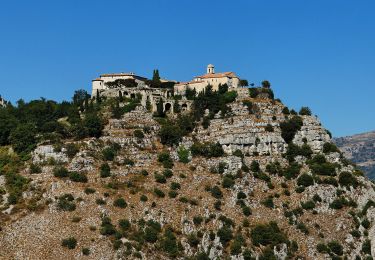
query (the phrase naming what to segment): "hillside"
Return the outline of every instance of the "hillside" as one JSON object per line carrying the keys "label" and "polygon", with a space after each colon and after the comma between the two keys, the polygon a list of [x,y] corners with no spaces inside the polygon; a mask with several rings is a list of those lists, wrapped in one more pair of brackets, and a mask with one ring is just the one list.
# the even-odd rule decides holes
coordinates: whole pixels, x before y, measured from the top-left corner
{"label": "hillside", "polygon": [[372,132],[364,133],[351,136],[337,138],[333,139],[335,143],[343,153],[344,153],[345,157],[349,159],[355,163],[366,172],[367,176],[371,179],[375,179],[375,131]]}
{"label": "hillside", "polygon": [[[331,141],[330,135],[308,108],[302,108],[299,114],[285,107],[280,100],[274,99],[271,89],[254,88],[250,89],[243,88],[232,92],[213,93],[208,91],[193,98],[193,110],[164,115],[151,113],[133,100],[103,99],[95,103],[77,102],[79,111],[59,114],[50,123],[42,122],[39,133],[26,138],[21,125],[11,128],[0,151],[0,248],[0,259],[372,259],[375,234],[375,186],[342,155]],[[15,116],[12,120],[3,115],[3,122],[13,122],[26,112],[27,103],[22,113],[10,109],[6,112]],[[34,137],[38,144],[20,145],[20,138],[27,141]],[[44,115],[34,106],[30,115]],[[43,131],[47,125],[55,124],[53,130]],[[53,115],[62,109],[60,105],[56,105]],[[101,118],[104,128],[99,125],[96,116]]]}

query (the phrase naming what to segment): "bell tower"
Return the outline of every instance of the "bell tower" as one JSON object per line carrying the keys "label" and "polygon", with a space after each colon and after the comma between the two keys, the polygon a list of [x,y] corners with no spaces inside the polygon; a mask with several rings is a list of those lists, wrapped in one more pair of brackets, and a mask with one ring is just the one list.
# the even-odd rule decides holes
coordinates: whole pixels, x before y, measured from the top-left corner
{"label": "bell tower", "polygon": [[210,64],[207,66],[207,74],[214,74],[215,73],[214,70],[214,65]]}

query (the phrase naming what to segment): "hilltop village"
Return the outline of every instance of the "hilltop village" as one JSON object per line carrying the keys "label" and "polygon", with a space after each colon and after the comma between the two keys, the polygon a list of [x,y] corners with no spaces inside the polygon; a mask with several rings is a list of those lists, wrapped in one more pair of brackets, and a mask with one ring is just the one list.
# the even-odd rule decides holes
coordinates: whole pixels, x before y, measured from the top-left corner
{"label": "hilltop village", "polygon": [[[124,73],[104,74],[92,81],[92,97],[100,96],[111,97],[121,97],[134,99],[137,97],[143,106],[151,107],[151,112],[156,112],[158,104],[162,102],[164,112],[169,112],[173,113],[176,101],[183,110],[190,110],[191,102],[187,97],[192,94],[195,95],[204,91],[207,86],[211,86],[213,91],[218,91],[220,86],[226,86],[229,91],[239,88],[247,86],[247,80],[242,80],[233,72],[225,72],[215,73],[214,65],[208,64],[206,74],[194,77],[191,81],[185,82],[179,82],[170,80],[160,79],[158,70],[155,70],[152,80],[130,73]],[[175,96],[181,98],[176,100]]]}

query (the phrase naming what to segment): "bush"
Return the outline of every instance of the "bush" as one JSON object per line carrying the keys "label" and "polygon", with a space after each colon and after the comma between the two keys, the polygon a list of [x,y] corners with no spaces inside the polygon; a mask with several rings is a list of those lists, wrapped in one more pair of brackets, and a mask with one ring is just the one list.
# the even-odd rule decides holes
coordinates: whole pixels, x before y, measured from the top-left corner
{"label": "bush", "polygon": [[272,197],[269,197],[267,198],[261,202],[263,205],[269,208],[274,208],[274,204],[273,199]]}
{"label": "bush", "polygon": [[142,130],[138,129],[136,131],[135,129],[133,133],[135,137],[139,139],[143,139],[144,138],[144,134]]}
{"label": "bush", "polygon": [[371,255],[371,241],[368,239],[364,241],[362,245],[362,250],[361,248],[362,253],[369,255]]}
{"label": "bush", "polygon": [[242,206],[242,211],[245,216],[249,216],[253,213],[252,212],[250,208],[251,207],[245,206],[243,208]]}
{"label": "bush", "polygon": [[217,235],[220,239],[220,241],[225,248],[231,240],[232,240],[233,236],[232,230],[228,226],[224,225],[223,227],[218,230]]}
{"label": "bush", "polygon": [[282,111],[283,114],[285,115],[289,115],[290,113],[288,107],[284,107]]}
{"label": "bush", "polygon": [[158,231],[152,228],[148,227],[146,227],[145,230],[144,238],[146,242],[153,243],[155,243],[158,239]]}
{"label": "bush", "polygon": [[105,178],[110,177],[111,173],[109,164],[107,163],[103,163],[100,168],[100,176],[101,178]]}
{"label": "bush", "polygon": [[92,188],[88,187],[87,188],[86,187],[84,191],[85,193],[86,194],[92,194],[96,192],[96,190]]}
{"label": "bush", "polygon": [[90,254],[90,249],[88,248],[82,248],[82,254],[86,256]]}
{"label": "bush", "polygon": [[155,181],[159,183],[166,183],[166,177],[164,175],[160,174],[157,174],[157,173],[153,176],[155,177]]}
{"label": "bush", "polygon": [[179,161],[186,164],[187,163],[189,162],[189,150],[187,150],[184,146],[180,146],[177,152],[178,153]]}
{"label": "bush", "polygon": [[341,244],[337,241],[332,241],[327,244],[327,245],[330,250],[337,255],[341,256],[342,254],[343,256],[343,248]]}
{"label": "bush", "polygon": [[274,128],[273,127],[271,124],[267,124],[265,128],[265,131],[270,132],[274,132]]}
{"label": "bush", "polygon": [[143,194],[142,196],[141,194],[140,201],[144,202],[148,201],[148,197],[147,196]]}
{"label": "bush", "polygon": [[269,245],[274,246],[278,244],[284,243],[288,242],[286,237],[281,231],[278,226],[276,222],[270,222],[267,224],[260,224],[254,227],[254,228],[251,232],[251,237],[253,244],[253,245],[257,246],[261,245],[265,246]]}
{"label": "bush", "polygon": [[244,156],[241,150],[238,149],[236,150],[232,153],[232,155],[242,158],[244,158]]}
{"label": "bush", "polygon": [[162,144],[170,146],[177,145],[182,139],[182,135],[183,135],[182,131],[178,126],[171,124],[163,124],[159,132],[159,134],[161,141]]}
{"label": "bush", "polygon": [[251,101],[247,100],[245,100],[244,102],[243,100],[243,105],[246,106],[250,114],[251,112],[252,114],[253,103]]}
{"label": "bush", "polygon": [[70,143],[65,146],[66,152],[65,150],[66,155],[70,158],[72,158],[79,152],[79,148],[76,144]]}
{"label": "bush", "polygon": [[309,107],[302,107],[299,112],[299,115],[304,115],[311,116],[311,111]]}
{"label": "bush", "polygon": [[332,143],[328,142],[326,142],[325,144],[324,142],[323,149],[323,153],[327,154],[328,153],[336,152],[340,152],[336,145]]}
{"label": "bush", "polygon": [[198,226],[199,225],[203,222],[203,217],[199,216],[194,216],[193,219],[193,223]]}
{"label": "bush", "polygon": [[118,198],[114,201],[113,205],[116,207],[122,208],[126,208],[127,206],[127,205],[126,201],[122,198]]}
{"label": "bush", "polygon": [[311,201],[301,202],[301,204],[302,208],[306,210],[310,210],[315,208],[315,204],[314,201],[310,200]]}
{"label": "bush", "polygon": [[178,253],[178,248],[176,236],[174,234],[172,229],[171,228],[167,228],[164,233],[164,236],[162,240],[161,245],[162,249],[171,257],[176,257]]}
{"label": "bush", "polygon": [[191,147],[191,151],[193,156],[201,156],[209,158],[214,157],[220,157],[224,155],[224,151],[220,143],[208,143],[210,142],[203,143],[195,142]]}
{"label": "bush", "polygon": [[31,163],[30,168],[30,173],[33,174],[38,174],[42,172],[42,170],[41,166],[40,166],[37,164]]}
{"label": "bush", "polygon": [[168,192],[168,196],[171,198],[176,198],[178,194],[176,191],[172,190]]}
{"label": "bush", "polygon": [[233,176],[229,175],[225,175],[227,176],[224,176],[222,183],[223,188],[229,188],[233,187],[233,186],[235,183]]}
{"label": "bush", "polygon": [[173,172],[169,169],[165,169],[163,172],[163,175],[167,178],[171,178],[173,176]]}
{"label": "bush", "polygon": [[192,234],[188,235],[187,240],[189,245],[193,247],[197,247],[200,242],[200,241],[196,234],[190,233]]}
{"label": "bush", "polygon": [[280,124],[281,131],[281,135],[284,140],[286,143],[290,143],[294,138],[295,134],[300,130],[303,124],[303,121],[301,117],[297,116],[293,116],[292,118],[281,123]]}
{"label": "bush", "polygon": [[158,161],[163,164],[163,167],[166,168],[172,168],[173,166],[173,162],[172,158],[171,158],[169,153],[165,151],[165,152],[160,153],[158,156]]}
{"label": "bush", "polygon": [[314,180],[313,177],[305,173],[301,175],[300,175],[297,180],[297,185],[306,187],[310,186],[314,184]]}
{"label": "bush", "polygon": [[172,182],[170,186],[172,190],[177,190],[181,188],[181,185],[180,184],[176,182]]}
{"label": "bush", "polygon": [[355,189],[358,185],[358,182],[356,178],[352,173],[348,172],[341,172],[339,175],[338,183],[343,186],[350,187],[348,186],[353,186]]}
{"label": "bush", "polygon": [[72,194],[64,194],[58,198],[57,207],[59,209],[65,211],[74,211],[76,208],[76,206],[74,202],[74,198]]}
{"label": "bush", "polygon": [[108,236],[112,235],[116,233],[116,229],[115,228],[111,222],[111,219],[108,217],[104,217],[103,216],[102,221],[100,232],[101,235],[105,235]]}
{"label": "bush", "polygon": [[157,188],[154,188],[154,193],[157,197],[162,198],[164,198],[165,197],[165,193],[161,190]]}
{"label": "bush", "polygon": [[108,148],[103,149],[102,153],[104,160],[109,161],[113,161],[115,156],[116,156],[116,151],[112,148],[114,147],[106,147]]}
{"label": "bush", "polygon": [[119,223],[119,227],[123,230],[129,230],[131,226],[131,224],[129,220],[127,219],[120,219],[118,223]]}
{"label": "bush", "polygon": [[56,177],[61,178],[67,177],[69,176],[69,172],[66,168],[61,166],[56,166],[58,167],[54,167],[53,171],[53,175]]}
{"label": "bush", "polygon": [[69,175],[70,180],[72,180],[74,182],[79,182],[86,183],[88,180],[86,175],[82,173],[74,172],[70,172]]}
{"label": "bush", "polygon": [[211,188],[211,194],[214,198],[219,199],[223,197],[223,195],[219,187],[217,186],[215,186]]}
{"label": "bush", "polygon": [[77,240],[73,237],[68,237],[70,238],[63,239],[61,244],[63,247],[67,247],[69,249],[73,249],[75,248],[77,244]]}
{"label": "bush", "polygon": [[330,251],[330,250],[327,245],[326,245],[323,243],[318,243],[316,249],[317,247],[317,251],[320,253],[329,253]]}

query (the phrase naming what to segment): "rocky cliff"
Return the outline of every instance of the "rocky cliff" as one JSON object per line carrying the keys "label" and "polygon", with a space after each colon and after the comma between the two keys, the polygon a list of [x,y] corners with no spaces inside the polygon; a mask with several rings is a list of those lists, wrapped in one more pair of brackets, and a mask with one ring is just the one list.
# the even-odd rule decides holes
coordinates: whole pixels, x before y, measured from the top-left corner
{"label": "rocky cliff", "polygon": [[[372,259],[375,234],[375,186],[332,145],[330,137],[317,118],[306,113],[299,115],[289,112],[281,102],[264,95],[250,96],[248,89],[240,89],[235,101],[229,104],[230,109],[224,116],[221,111],[212,117],[208,125],[198,121],[192,131],[185,134],[177,146],[162,145],[158,133],[166,124],[141,107],[123,115],[120,119],[109,119],[102,137],[82,140],[67,140],[58,144],[39,144],[32,154],[32,158],[19,168],[19,183],[26,177],[21,203],[9,203],[11,188],[7,175],[0,175],[1,207],[0,258],[9,259]],[[2,147],[1,167],[11,167],[10,162],[16,157],[8,147]]]}

